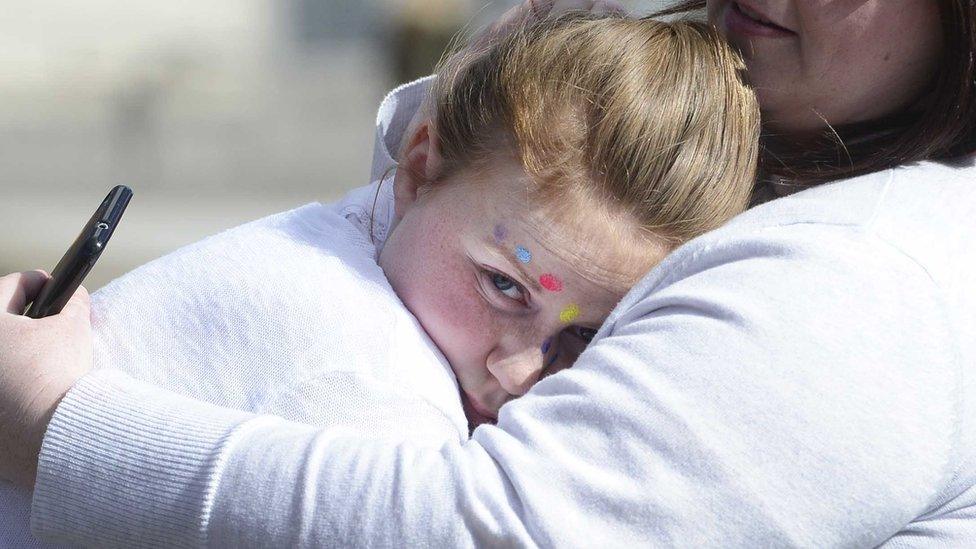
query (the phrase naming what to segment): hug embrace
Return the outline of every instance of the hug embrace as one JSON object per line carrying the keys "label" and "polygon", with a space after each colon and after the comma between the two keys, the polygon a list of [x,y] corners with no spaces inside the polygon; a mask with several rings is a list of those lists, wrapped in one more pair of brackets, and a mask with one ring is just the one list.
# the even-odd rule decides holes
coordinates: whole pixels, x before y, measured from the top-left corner
{"label": "hug embrace", "polygon": [[685,2],[668,11],[707,19],[626,18],[611,2],[528,1],[443,63],[435,76],[394,89],[379,109],[372,181],[333,205],[312,204],[232,229],[140,267],[92,295],[79,291],[62,314],[36,321],[19,315],[47,278],[37,270],[0,277],[0,478],[0,533],[11,546],[467,546],[695,546],[962,547],[976,543],[976,361],[976,31],[976,6],[968,0],[716,0]]}

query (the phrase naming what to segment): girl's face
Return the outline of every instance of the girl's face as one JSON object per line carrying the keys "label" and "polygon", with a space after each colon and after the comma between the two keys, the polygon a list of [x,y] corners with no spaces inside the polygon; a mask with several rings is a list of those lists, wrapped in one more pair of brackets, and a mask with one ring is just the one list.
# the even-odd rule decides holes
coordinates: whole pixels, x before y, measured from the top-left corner
{"label": "girl's face", "polygon": [[400,182],[396,182],[398,222],[378,260],[395,291],[448,359],[458,380],[466,413],[472,425],[494,420],[502,404],[523,394],[542,377],[571,365],[620,298],[663,254],[660,249],[627,249],[604,222],[585,220],[571,228],[552,224],[529,202],[526,191],[527,177],[514,161],[494,163],[491,169],[463,172],[438,183],[435,187],[403,200]]}
{"label": "girl's face", "polygon": [[933,76],[943,44],[938,3],[932,0],[707,0],[708,17],[745,56],[750,81],[757,90],[767,128],[800,135],[823,128],[825,121],[836,125],[873,119],[896,111],[917,100]]}

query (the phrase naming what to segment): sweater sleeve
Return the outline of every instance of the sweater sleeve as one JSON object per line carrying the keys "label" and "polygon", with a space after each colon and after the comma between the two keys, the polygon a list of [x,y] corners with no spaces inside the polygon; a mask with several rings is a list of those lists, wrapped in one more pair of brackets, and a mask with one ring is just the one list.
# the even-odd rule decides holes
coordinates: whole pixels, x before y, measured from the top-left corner
{"label": "sweater sleeve", "polygon": [[432,449],[370,441],[358,436],[212,408],[105,372],[88,375],[59,406],[44,442],[35,494],[33,526],[37,535],[91,544],[127,546],[331,546],[548,545],[775,546],[877,546],[928,510],[953,472],[955,361],[937,288],[918,264],[878,239],[854,228],[798,224],[702,239],[674,253],[625,298],[574,367],[542,380],[524,397],[503,407],[497,426],[481,426],[468,443]]}

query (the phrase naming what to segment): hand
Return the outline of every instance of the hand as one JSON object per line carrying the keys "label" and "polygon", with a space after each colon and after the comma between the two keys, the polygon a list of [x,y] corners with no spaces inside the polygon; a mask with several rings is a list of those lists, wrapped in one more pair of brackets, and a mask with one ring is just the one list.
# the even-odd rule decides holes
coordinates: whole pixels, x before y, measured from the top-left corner
{"label": "hand", "polygon": [[85,288],[79,288],[60,314],[36,320],[21,316],[27,303],[35,297],[49,277],[42,270],[11,274],[0,278],[0,363],[0,478],[28,488],[33,487],[41,445],[47,426],[58,404],[73,384],[92,368],[92,343],[89,296]]}
{"label": "hand", "polygon": [[597,14],[617,13],[622,14],[626,12],[618,0],[525,0],[523,3],[510,9],[485,31],[477,42],[482,43],[489,41],[493,38],[506,35],[524,21],[537,20],[571,11],[587,11]]}
{"label": "hand", "polygon": [[586,11],[597,14],[612,13],[624,13],[625,11],[621,3],[615,0],[525,0],[523,3],[509,10],[502,17],[498,23],[511,22],[516,22],[526,18],[539,19],[560,14],[571,11]]}

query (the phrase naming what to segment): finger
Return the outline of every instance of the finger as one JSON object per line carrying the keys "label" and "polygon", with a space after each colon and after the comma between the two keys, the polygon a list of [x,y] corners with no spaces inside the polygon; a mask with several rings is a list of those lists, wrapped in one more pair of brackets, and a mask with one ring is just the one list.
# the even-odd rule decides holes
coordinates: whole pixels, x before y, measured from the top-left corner
{"label": "finger", "polygon": [[10,274],[0,278],[0,303],[4,306],[7,313],[18,315],[22,314],[28,302],[32,301],[40,291],[44,284],[48,280],[48,276],[44,271],[37,270]]}
{"label": "finger", "polygon": [[66,304],[59,316],[63,317],[70,322],[80,322],[84,324],[90,324],[90,296],[88,291],[83,285],[78,288]]}
{"label": "finger", "polygon": [[626,10],[622,4],[614,0],[598,0],[594,2],[591,12],[595,14],[606,15],[626,15]]}
{"label": "finger", "polygon": [[552,6],[553,0],[527,0],[506,11],[488,30],[482,38],[484,40],[490,40],[496,37],[502,37],[512,32],[516,27],[524,22],[542,18],[548,13]]}
{"label": "finger", "polygon": [[527,0],[522,6],[528,8],[528,13],[537,18],[544,18],[550,13],[554,5],[559,0]]}
{"label": "finger", "polygon": [[555,16],[571,11],[591,11],[596,3],[592,0],[556,0],[555,2],[551,2],[551,9],[544,15]]}

